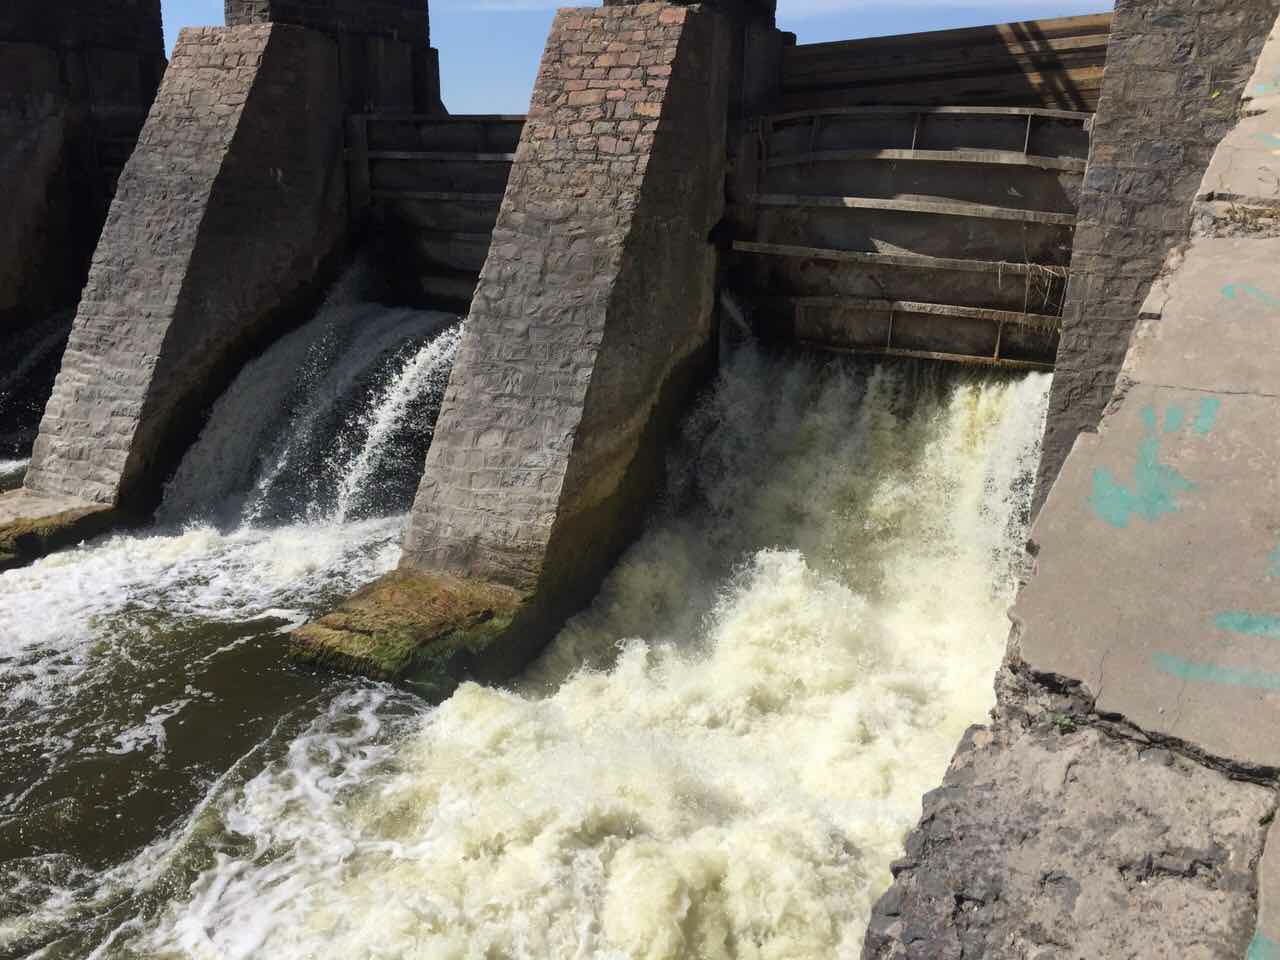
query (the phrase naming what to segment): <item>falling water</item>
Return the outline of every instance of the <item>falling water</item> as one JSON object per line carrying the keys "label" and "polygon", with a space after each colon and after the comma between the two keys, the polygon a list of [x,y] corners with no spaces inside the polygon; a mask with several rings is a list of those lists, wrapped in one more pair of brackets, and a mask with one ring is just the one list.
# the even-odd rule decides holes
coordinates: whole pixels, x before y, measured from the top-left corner
{"label": "falling water", "polygon": [[100,869],[71,862],[24,863],[15,908],[0,908],[0,944],[45,945],[39,957],[150,957],[645,958],[857,958],[871,903],[888,884],[888,868],[966,725],[983,719],[992,702],[991,679],[1002,653],[1049,379],[767,358],[738,355],[688,420],[673,456],[670,490],[647,532],[611,573],[593,605],[569,623],[542,659],[510,690],[468,684],[434,710],[386,686],[337,680],[246,746],[165,835]]}
{"label": "falling water", "polygon": [[[353,302],[347,285],[303,328],[285,337],[246,368],[212,411],[207,426],[170,483],[154,526],[142,532],[112,536],[0,576],[0,855],[0,955],[85,956],[89,945],[62,945],[63,924],[78,896],[60,893],[92,885],[190,815],[204,793],[265,749],[272,737],[295,734],[325,701],[352,685],[294,670],[285,661],[281,635],[393,567],[459,336],[457,317]],[[0,462],[0,484],[26,467]],[[49,925],[38,919],[51,908],[63,919]]]}

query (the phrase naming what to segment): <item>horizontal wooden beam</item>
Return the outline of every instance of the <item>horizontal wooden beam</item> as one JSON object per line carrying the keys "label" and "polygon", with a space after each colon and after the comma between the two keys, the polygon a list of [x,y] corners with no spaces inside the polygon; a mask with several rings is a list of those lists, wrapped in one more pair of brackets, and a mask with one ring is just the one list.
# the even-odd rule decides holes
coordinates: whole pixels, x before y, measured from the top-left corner
{"label": "horizontal wooden beam", "polygon": [[949,47],[967,47],[997,40],[1008,43],[1026,42],[1034,39],[1049,40],[1075,36],[1110,33],[1113,17],[1110,12],[1080,16],[1008,23],[974,27],[799,45],[792,49],[818,54],[828,51],[842,51],[853,50],[862,55],[870,55],[876,52],[923,47],[930,49]]}
{"label": "horizontal wooden beam", "polygon": [[787,304],[802,307],[825,307],[862,312],[881,312],[910,313],[958,319],[969,319],[1039,329],[1055,330],[1061,326],[1062,318],[1058,316],[1026,313],[996,309],[914,301],[886,300],[852,297],[827,297],[813,296],[776,298]]}
{"label": "horizontal wooden beam", "polygon": [[738,252],[762,255],[920,269],[996,274],[1025,275],[1033,272],[1050,273],[1064,279],[1069,276],[1069,268],[1061,266],[1001,261],[991,261],[942,258],[919,254],[891,254],[818,248],[795,245],[762,243],[751,241],[735,241],[733,248]]}
{"label": "horizontal wooden beam", "polygon": [[990,356],[981,356],[887,347],[853,347],[806,339],[801,339],[794,342],[808,348],[847,354],[929,360],[970,365],[1020,370],[1053,372],[1054,364],[1049,362],[1009,359]]}
{"label": "horizontal wooden beam", "polygon": [[1065,114],[1082,114],[1087,118],[1098,106],[1106,67],[1098,65],[1068,71],[1058,70],[988,74],[973,77],[909,80],[883,85],[857,85],[783,90],[781,102],[783,111],[820,107],[852,107],[890,104],[942,106],[959,101],[981,109],[983,105],[1023,104],[1027,107],[1054,104]]}
{"label": "horizontal wooden beam", "polygon": [[864,160],[873,161],[937,162],[979,165],[998,165],[1019,166],[1083,174],[1087,168],[1087,161],[1082,159],[1031,155],[1015,151],[957,149],[951,150],[889,149],[850,149],[844,150],[817,151],[805,154],[770,156],[767,163],[770,168],[829,162],[840,162]]}
{"label": "horizontal wooden beam", "polygon": [[376,189],[371,192],[374,199],[469,203],[489,205],[496,208],[501,204],[504,195],[500,193],[477,193]]}
{"label": "horizontal wooden beam", "polygon": [[372,121],[390,121],[415,123],[425,125],[440,125],[484,123],[485,124],[505,124],[524,123],[527,119],[526,115],[486,114],[425,114],[386,112],[362,114]]}
{"label": "horizontal wooden beam", "polygon": [[905,116],[920,115],[924,116],[943,115],[954,118],[969,119],[1027,117],[1074,122],[1088,124],[1094,116],[1089,112],[1018,106],[963,106],[905,105],[847,105],[817,106],[769,115],[767,119],[772,123],[809,119],[816,116],[884,116],[888,115]]}
{"label": "horizontal wooden beam", "polygon": [[934,201],[837,196],[807,196],[784,194],[763,194],[753,196],[752,201],[757,207],[814,208],[864,210],[958,217],[1073,227],[1077,224],[1075,214],[1019,209],[956,201]]}
{"label": "horizontal wooden beam", "polygon": [[850,51],[818,58],[800,53],[801,47],[783,52],[782,87],[789,89],[812,86],[885,84],[910,80],[1006,73],[1016,69],[1063,70],[1105,64],[1110,38],[1105,34],[1038,43],[997,44],[953,50],[926,48],[900,51],[888,56],[868,57]]}
{"label": "horizontal wooden beam", "polygon": [[368,154],[369,160],[402,161],[446,161],[488,163],[512,163],[515,159],[515,153],[473,153],[458,151],[413,151],[391,150],[370,150]]}

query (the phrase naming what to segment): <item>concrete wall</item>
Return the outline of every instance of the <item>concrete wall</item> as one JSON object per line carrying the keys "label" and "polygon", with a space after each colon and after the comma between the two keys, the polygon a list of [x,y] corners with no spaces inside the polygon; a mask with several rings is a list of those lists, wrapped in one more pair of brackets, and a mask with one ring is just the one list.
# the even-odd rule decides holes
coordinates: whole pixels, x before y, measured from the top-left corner
{"label": "concrete wall", "polygon": [[406,542],[403,564],[409,568],[442,570],[534,591],[564,613],[590,596],[613,560],[633,535],[661,476],[663,445],[678,408],[711,349],[716,253],[707,236],[722,214],[730,56],[727,19],[717,14],[651,3],[560,11],[552,28],[504,202],[448,389]]}
{"label": "concrete wall", "polygon": [[184,30],[137,149],[126,167],[93,263],[58,380],[42,422],[26,484],[28,492],[69,496],[92,502],[132,507],[145,505],[196,428],[200,413],[229,380],[242,360],[279,330],[312,290],[325,260],[340,246],[346,227],[338,57],[335,40],[300,27],[268,26]]}
{"label": "concrete wall", "polygon": [[1277,0],[1117,0],[1103,92],[1095,124],[1090,167],[1082,195],[1064,321],[1036,499],[1039,508],[1079,432],[1094,429],[1110,396],[1141,305],[1170,248],[1187,237],[1192,197],[1215,147],[1233,123],[1240,94],[1279,7]]}
{"label": "concrete wall", "polygon": [[385,111],[432,113],[441,112],[438,55],[430,46],[428,0],[225,0],[225,15],[227,26],[274,23],[302,26],[334,36],[339,42],[344,103],[350,113]]}
{"label": "concrete wall", "polygon": [[0,219],[0,327],[10,348],[0,362],[0,456],[28,448],[69,326],[63,314],[75,307],[115,184],[115,178],[142,125],[164,68],[159,0],[77,0],[56,4],[32,0],[10,0],[0,6],[0,189],[7,209]]}

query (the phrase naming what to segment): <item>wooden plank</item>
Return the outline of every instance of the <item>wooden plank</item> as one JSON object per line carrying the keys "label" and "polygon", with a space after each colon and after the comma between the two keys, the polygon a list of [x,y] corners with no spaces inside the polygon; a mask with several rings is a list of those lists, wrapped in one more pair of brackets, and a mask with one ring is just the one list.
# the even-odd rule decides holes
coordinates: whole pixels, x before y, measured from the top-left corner
{"label": "wooden plank", "polygon": [[1048,362],[1006,359],[989,356],[979,356],[887,347],[853,347],[806,339],[796,339],[796,343],[808,348],[848,354],[913,359],[921,359],[971,365],[1023,370],[1052,372],[1055,364]]}
{"label": "wooden plank", "polygon": [[901,83],[882,86],[836,87],[820,90],[784,91],[781,101],[783,111],[885,104],[920,105],[930,106],[958,102],[980,106],[987,104],[1009,105],[1021,103],[1027,107],[1048,104],[1071,108],[1060,112],[1089,115],[1097,108],[1106,68],[1099,66],[1070,71],[1054,71],[992,75],[970,78]]}
{"label": "wooden plank", "polygon": [[1058,41],[1051,48],[1039,45],[988,46],[950,51],[924,49],[904,51],[891,57],[869,58],[853,54],[821,60],[796,53],[797,48],[784,52],[781,76],[784,90],[837,85],[877,85],[914,80],[1018,72],[1074,69],[1106,65],[1109,37],[1102,35]]}
{"label": "wooden plank", "polygon": [[403,200],[472,203],[489,205],[496,208],[501,204],[504,195],[500,193],[474,193],[439,191],[424,191],[376,189],[371,192],[374,199],[387,200]]}
{"label": "wooden plank", "polygon": [[950,318],[979,320],[994,323],[1055,330],[1061,326],[1062,318],[1058,316],[1026,313],[996,309],[913,301],[889,300],[838,296],[828,297],[812,296],[778,298],[789,304],[794,304],[804,307],[824,307],[865,312],[880,311],[920,314]]}
{"label": "wooden plank", "polygon": [[1001,261],[988,261],[942,258],[919,254],[889,254],[808,247],[799,245],[761,243],[753,241],[735,241],[732,247],[735,251],[752,254],[912,268],[995,274],[1024,275],[1036,271],[1051,273],[1061,278],[1069,277],[1068,267]]}
{"label": "wooden plank", "polygon": [[786,194],[755,195],[751,200],[759,207],[788,207],[865,210],[947,216],[1074,227],[1076,223],[1075,214],[1019,209],[956,201],[933,201],[837,196],[806,196]]}
{"label": "wooden plank", "polygon": [[998,165],[1021,166],[1083,174],[1087,168],[1087,161],[1082,159],[1030,155],[1013,151],[989,150],[848,149],[815,152],[807,154],[770,156],[767,162],[769,167],[783,167],[828,162],[839,162],[865,160],[876,161],[938,162],[980,165]]}
{"label": "wooden plank", "polygon": [[525,123],[527,119],[526,115],[486,114],[424,114],[389,112],[380,112],[363,115],[376,122],[380,120],[416,123],[424,125],[437,125],[483,123],[504,124]]}
{"label": "wooden plank", "polygon": [[1093,113],[1086,112],[1024,106],[977,105],[969,106],[923,105],[818,105],[770,115],[766,118],[773,124],[787,121],[806,120],[816,115],[833,116],[910,116],[916,114],[928,116],[943,115],[960,119],[1007,118],[1024,118],[1028,116],[1087,124],[1093,119]]}
{"label": "wooden plank", "polygon": [[1022,42],[1031,37],[1048,40],[1094,34],[1111,34],[1112,13],[1099,13],[1088,15],[1044,20],[1016,22],[938,31],[863,38],[799,45],[795,49],[818,53],[853,50],[856,55],[870,55],[877,52],[906,48],[924,47],[934,49],[946,47],[966,47],[998,39],[1006,43]]}
{"label": "wooden plank", "polygon": [[473,153],[458,151],[418,151],[378,150],[368,152],[368,159],[378,161],[457,161],[483,163],[510,163],[515,161],[515,153]]}
{"label": "wooden plank", "polygon": [[822,45],[802,45],[784,48],[782,52],[782,70],[795,73],[818,72],[845,67],[872,70],[879,68],[893,69],[899,66],[949,64],[980,61],[1001,56],[1006,60],[1015,57],[1058,58],[1083,54],[1093,57],[1105,56],[1110,38],[1108,33],[1097,31],[1063,38],[1039,38],[989,39],[961,45],[941,46],[930,43],[920,43],[876,51],[863,50],[860,41]]}

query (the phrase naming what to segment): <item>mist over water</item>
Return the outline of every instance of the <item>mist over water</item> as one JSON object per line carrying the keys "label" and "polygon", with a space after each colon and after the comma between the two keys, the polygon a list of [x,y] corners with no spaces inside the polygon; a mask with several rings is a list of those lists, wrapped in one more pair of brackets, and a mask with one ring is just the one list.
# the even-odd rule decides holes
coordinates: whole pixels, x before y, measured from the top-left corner
{"label": "mist over water", "polygon": [[1008,629],[1007,613],[1024,538],[1050,379],[762,356],[738,353],[686,424],[672,459],[670,490],[646,533],[611,573],[594,604],[569,623],[541,660],[508,691],[468,684],[435,710],[385,686],[334,679],[242,751],[170,832],[108,868],[28,870],[17,910],[0,909],[0,944],[48,944],[39,956],[164,957],[645,958],[857,958],[871,904],[889,882],[888,867],[966,726],[985,718]]}

